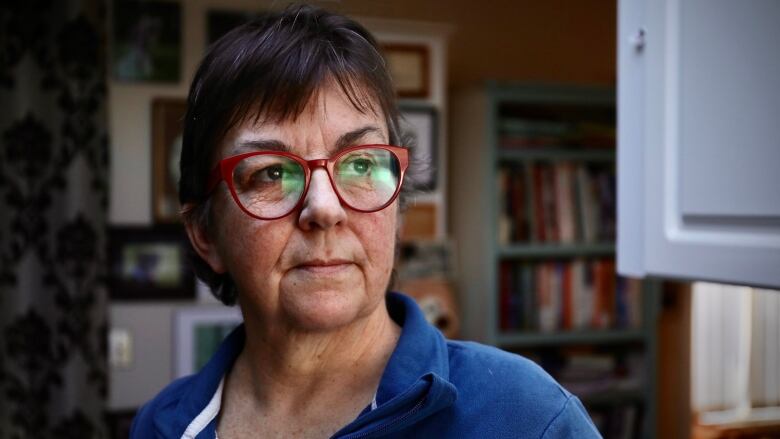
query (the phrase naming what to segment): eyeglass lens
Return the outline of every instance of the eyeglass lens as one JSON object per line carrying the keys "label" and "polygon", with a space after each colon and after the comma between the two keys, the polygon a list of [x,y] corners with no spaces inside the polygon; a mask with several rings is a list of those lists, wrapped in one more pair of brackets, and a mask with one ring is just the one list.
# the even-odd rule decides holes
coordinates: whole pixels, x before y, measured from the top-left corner
{"label": "eyeglass lens", "polygon": [[[290,212],[298,203],[305,188],[305,172],[302,164],[287,156],[271,154],[250,156],[240,161],[233,170],[233,183],[237,196],[243,207],[258,217],[271,218],[282,216]],[[378,209],[387,203],[396,192],[400,176],[400,166],[396,157],[392,152],[381,148],[364,148],[350,151],[340,156],[333,169],[333,180],[336,190],[344,202],[353,208],[368,211]]]}

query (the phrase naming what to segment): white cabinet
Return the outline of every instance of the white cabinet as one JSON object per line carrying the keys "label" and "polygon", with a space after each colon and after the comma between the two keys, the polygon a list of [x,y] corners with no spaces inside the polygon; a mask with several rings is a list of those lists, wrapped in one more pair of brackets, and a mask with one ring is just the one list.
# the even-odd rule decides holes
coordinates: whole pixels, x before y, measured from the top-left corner
{"label": "white cabinet", "polygon": [[780,287],[780,25],[780,2],[772,0],[619,0],[618,53],[618,269],[621,274],[707,280],[757,286]]}

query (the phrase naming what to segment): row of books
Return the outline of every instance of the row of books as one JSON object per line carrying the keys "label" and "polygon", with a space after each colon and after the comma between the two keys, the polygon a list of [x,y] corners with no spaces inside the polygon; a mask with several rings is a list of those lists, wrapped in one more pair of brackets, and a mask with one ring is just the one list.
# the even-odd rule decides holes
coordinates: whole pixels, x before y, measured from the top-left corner
{"label": "row of books", "polygon": [[639,437],[641,426],[644,398],[643,394],[646,376],[647,356],[639,350],[621,348],[615,349],[607,349],[591,346],[574,346],[543,350],[521,350],[517,352],[537,363],[556,379],[561,385],[580,399],[587,408],[590,416],[604,438],[628,438]]}
{"label": "row of books", "polygon": [[590,121],[574,121],[505,117],[499,120],[499,147],[505,149],[550,148],[615,148],[615,128],[614,124],[603,123]]}
{"label": "row of books", "polygon": [[632,393],[637,396],[642,388],[645,372],[645,357],[641,352],[620,350],[612,352],[606,351],[590,351],[586,350],[567,351],[562,350],[529,355],[568,390],[587,403],[594,402],[611,402],[607,397]]}
{"label": "row of books", "polygon": [[636,328],[641,325],[641,281],[616,275],[614,259],[601,259],[591,260],[576,259],[568,261],[531,262],[504,260],[499,265],[499,296],[498,311],[500,330],[505,331],[537,331],[546,332],[593,329]]}
{"label": "row of books", "polygon": [[507,164],[501,166],[498,171],[499,221],[498,238],[500,245],[512,242],[575,243],[613,242],[615,238],[616,224],[616,193],[614,168],[610,166],[600,166],[563,161],[551,163],[542,162]]}
{"label": "row of books", "polygon": [[568,355],[562,368],[550,368],[549,372],[568,390],[587,402],[598,400],[601,396],[631,391],[640,392],[645,375],[644,356],[640,353],[636,352],[629,354],[615,354],[603,353],[579,353]]}
{"label": "row of books", "polygon": [[594,409],[589,409],[589,414],[592,420],[604,439],[629,439],[641,437],[643,412],[641,405],[635,403]]}

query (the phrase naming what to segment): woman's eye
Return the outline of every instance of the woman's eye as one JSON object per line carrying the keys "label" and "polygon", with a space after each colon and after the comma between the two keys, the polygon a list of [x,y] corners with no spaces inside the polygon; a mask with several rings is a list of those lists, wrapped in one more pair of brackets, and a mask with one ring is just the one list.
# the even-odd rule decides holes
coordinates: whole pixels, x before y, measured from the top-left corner
{"label": "woman's eye", "polygon": [[352,167],[353,171],[359,174],[367,174],[370,170],[372,165],[370,161],[366,159],[360,159],[352,161]]}
{"label": "woman's eye", "polygon": [[271,166],[255,171],[251,176],[251,180],[256,184],[261,184],[265,183],[274,182],[283,178],[285,173],[282,166],[275,165],[277,166]]}
{"label": "woman's eye", "polygon": [[277,166],[276,167],[272,167],[268,168],[264,172],[269,180],[277,180],[282,178],[283,176],[283,171],[281,167]]}

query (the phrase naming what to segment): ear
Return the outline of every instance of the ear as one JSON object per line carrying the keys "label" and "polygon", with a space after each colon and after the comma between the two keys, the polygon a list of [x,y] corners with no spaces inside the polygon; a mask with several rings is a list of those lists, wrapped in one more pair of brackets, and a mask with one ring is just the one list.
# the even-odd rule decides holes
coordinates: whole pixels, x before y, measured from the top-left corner
{"label": "ear", "polygon": [[[216,244],[211,237],[207,228],[197,221],[185,218],[184,223],[188,237],[196,253],[208,264],[215,273],[221,274],[226,272],[222,259],[217,250]],[[189,205],[184,206],[184,210],[194,207]]]}

